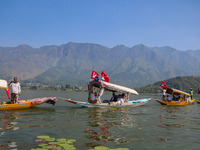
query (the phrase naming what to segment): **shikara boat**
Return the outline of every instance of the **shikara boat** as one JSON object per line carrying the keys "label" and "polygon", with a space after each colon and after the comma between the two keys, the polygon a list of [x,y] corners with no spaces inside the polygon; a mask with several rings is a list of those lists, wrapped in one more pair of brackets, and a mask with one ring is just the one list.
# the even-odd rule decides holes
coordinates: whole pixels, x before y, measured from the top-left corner
{"label": "shikara boat", "polygon": [[[130,94],[139,95],[138,92],[133,89],[132,89],[122,86],[107,82],[100,80],[97,81],[93,80],[88,84],[88,101],[84,102],[80,101],[75,101],[70,99],[66,99],[66,101],[83,107],[133,107],[140,106],[145,104],[152,99],[149,98],[142,99],[136,100],[129,100]],[[105,91],[106,91],[118,93],[123,93],[126,95],[126,99],[123,104],[119,104],[115,102],[111,102],[108,100],[102,102],[101,98],[104,92]],[[93,104],[91,102],[90,104],[91,96],[95,90],[96,90],[98,94],[98,98],[97,102]]]}
{"label": "shikara boat", "polygon": [[155,100],[158,102],[163,105],[190,105],[194,103],[195,101],[195,99],[191,99],[190,94],[173,88],[168,88],[167,86],[166,93],[172,96],[173,98],[170,100],[165,100],[167,99],[161,100]]}
{"label": "shikara boat", "polygon": [[[53,105],[57,102],[57,98],[55,97],[43,97],[45,98],[40,98],[25,100],[20,100],[16,103],[12,104],[9,104],[9,102],[0,102],[0,111],[11,110],[22,109],[29,108],[45,103],[53,104]],[[0,88],[4,89],[8,89],[7,82],[6,80],[0,80]]]}

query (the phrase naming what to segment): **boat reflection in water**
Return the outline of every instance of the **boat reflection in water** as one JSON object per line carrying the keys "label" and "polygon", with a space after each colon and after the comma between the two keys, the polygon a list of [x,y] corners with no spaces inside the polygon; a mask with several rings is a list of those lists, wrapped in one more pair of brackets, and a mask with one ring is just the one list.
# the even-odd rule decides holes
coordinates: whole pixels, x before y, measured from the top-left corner
{"label": "boat reflection in water", "polygon": [[[4,138],[4,134],[5,135],[7,134],[7,130],[17,130],[21,128],[18,125],[18,120],[21,120],[21,118],[19,114],[19,112],[16,112],[11,111],[7,112],[1,113],[0,118],[0,131],[1,129],[0,138],[1,142]],[[17,148],[17,142],[13,141],[10,141],[12,140],[6,142],[2,145],[0,145],[0,148]]]}
{"label": "boat reflection in water", "polygon": [[1,116],[0,115],[1,119],[0,117],[1,122],[0,120],[1,126],[1,130],[18,130],[19,128],[19,126],[17,126],[17,121],[22,119],[21,118],[19,115],[19,112],[16,112],[10,111],[3,114],[5,115]]}
{"label": "boat reflection in water", "polygon": [[159,127],[160,137],[158,137],[159,142],[160,141],[163,141],[172,140],[174,136],[177,136],[177,131],[181,130],[180,131],[180,132],[184,130],[184,131],[191,126],[191,122],[189,122],[187,121],[191,119],[191,116],[189,116],[184,113],[182,113],[186,111],[186,110],[190,112],[191,110],[191,106],[183,107],[178,106],[170,107],[163,107],[165,106],[161,107],[160,113],[158,115],[159,120],[160,123],[156,125]]}
{"label": "boat reflection in water", "polygon": [[[0,112],[0,142],[1,140],[0,148],[11,148],[20,149],[18,144],[20,138],[22,139],[24,138],[28,138],[30,137],[26,137],[26,133],[23,133],[24,129],[29,128],[35,128],[39,127],[39,129],[42,127],[47,127],[52,126],[45,122],[41,123],[41,120],[47,119],[46,120],[50,119],[47,117],[49,116],[42,116],[35,115],[39,113],[41,114],[44,112],[45,114],[48,110],[49,112],[53,111],[52,109],[42,108],[33,108],[31,109],[26,109],[3,112]],[[20,137],[19,136],[20,133]]]}
{"label": "boat reflection in water", "polygon": [[128,143],[134,140],[130,137],[128,137],[128,134],[121,134],[125,127],[126,128],[132,128],[136,127],[137,129],[137,121],[132,119],[134,118],[128,114],[128,112],[130,108],[112,108],[108,109],[100,108],[89,108],[88,111],[89,120],[88,123],[88,128],[86,128],[85,133],[86,138],[90,139],[91,141],[90,142],[86,142],[86,146],[89,148],[93,148],[100,145],[105,146],[109,143],[114,142],[114,144],[119,144]]}

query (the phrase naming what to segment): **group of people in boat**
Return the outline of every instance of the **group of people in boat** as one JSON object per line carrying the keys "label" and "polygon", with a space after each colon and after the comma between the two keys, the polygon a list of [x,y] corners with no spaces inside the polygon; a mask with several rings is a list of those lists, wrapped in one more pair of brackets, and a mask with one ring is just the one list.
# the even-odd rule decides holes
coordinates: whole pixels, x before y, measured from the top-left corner
{"label": "group of people in boat", "polygon": [[111,104],[117,104],[121,105],[125,103],[126,101],[126,97],[124,93],[116,95],[113,91],[113,94],[110,100],[107,100],[103,101]]}
{"label": "group of people in boat", "polygon": [[166,97],[166,90],[167,89],[163,88],[163,101],[168,101],[166,102],[174,101],[179,102],[184,101],[188,101],[189,103],[192,99],[193,95],[193,89],[191,88],[190,92],[190,96],[186,98],[185,95],[182,97],[180,95],[176,96],[175,94],[172,95],[172,99],[168,94]]}
{"label": "group of people in boat", "polygon": [[168,94],[165,100],[168,101],[172,101],[170,100],[176,101],[180,101],[184,100],[184,96],[182,99],[182,97],[173,95],[172,99]]}
{"label": "group of people in boat", "polygon": [[[103,103],[116,104],[121,105],[127,101],[126,98],[125,94],[124,93],[116,95],[114,91],[110,100],[104,100]],[[98,102],[98,96],[96,92],[95,92],[92,99],[88,99],[90,100],[88,102],[92,104],[94,104]]]}

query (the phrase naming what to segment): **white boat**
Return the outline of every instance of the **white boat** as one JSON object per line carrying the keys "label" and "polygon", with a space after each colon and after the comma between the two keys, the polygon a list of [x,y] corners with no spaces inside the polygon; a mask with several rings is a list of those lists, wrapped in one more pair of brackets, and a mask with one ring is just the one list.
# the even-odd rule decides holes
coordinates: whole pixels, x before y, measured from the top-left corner
{"label": "white boat", "polygon": [[[150,98],[141,99],[135,100],[129,100],[130,96],[130,94],[139,95],[137,91],[133,89],[118,85],[100,80],[96,81],[97,80],[92,80],[88,85],[88,100],[85,102],[80,101],[76,101],[69,99],[65,99],[65,101],[78,105],[84,107],[133,107],[140,106],[145,104],[152,99]],[[107,102],[102,101],[101,98],[104,92],[104,91],[108,91],[122,94],[123,93],[124,93],[126,97],[123,103],[112,102],[107,100]],[[91,101],[91,96],[94,92],[95,88],[97,89],[98,93],[98,97],[97,102],[92,104]]]}

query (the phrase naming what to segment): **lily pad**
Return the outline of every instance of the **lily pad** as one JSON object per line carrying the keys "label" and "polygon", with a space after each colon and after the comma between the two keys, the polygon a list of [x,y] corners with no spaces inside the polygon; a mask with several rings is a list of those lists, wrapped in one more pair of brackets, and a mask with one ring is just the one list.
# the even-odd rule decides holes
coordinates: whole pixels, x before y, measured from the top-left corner
{"label": "lily pad", "polygon": [[53,148],[50,146],[43,146],[42,148],[46,150]]}
{"label": "lily pad", "polygon": [[59,140],[58,145],[65,144],[71,144],[67,141],[60,141]]}
{"label": "lily pad", "polygon": [[64,149],[60,146],[58,146],[53,149],[57,150],[62,150]]}
{"label": "lily pad", "polygon": [[44,143],[43,144],[39,144],[38,146],[43,147],[43,146],[47,146],[49,144]]}
{"label": "lily pad", "polygon": [[57,145],[59,143],[57,142],[50,142],[47,144],[52,145]]}
{"label": "lily pad", "polygon": [[97,146],[93,149],[98,150],[109,150],[109,148],[104,146]]}
{"label": "lily pad", "polygon": [[34,141],[39,142],[45,143],[47,141],[44,139],[37,139]]}
{"label": "lily pad", "polygon": [[69,139],[68,141],[72,142],[76,142],[76,140],[74,139]]}
{"label": "lily pad", "polygon": [[38,139],[46,139],[51,137],[44,135],[40,135],[42,136],[37,136]]}
{"label": "lily pad", "polygon": [[52,142],[55,141],[55,138],[46,138],[46,141]]}
{"label": "lily pad", "polygon": [[130,150],[127,148],[116,148],[118,149],[114,149],[117,150]]}
{"label": "lily pad", "polygon": [[65,149],[67,149],[71,150],[75,148],[76,149],[73,145],[65,144],[61,144],[59,145]]}

